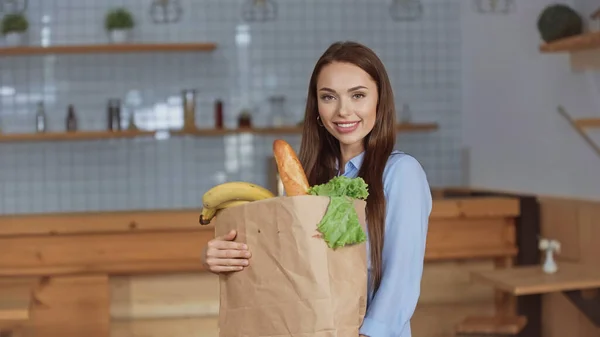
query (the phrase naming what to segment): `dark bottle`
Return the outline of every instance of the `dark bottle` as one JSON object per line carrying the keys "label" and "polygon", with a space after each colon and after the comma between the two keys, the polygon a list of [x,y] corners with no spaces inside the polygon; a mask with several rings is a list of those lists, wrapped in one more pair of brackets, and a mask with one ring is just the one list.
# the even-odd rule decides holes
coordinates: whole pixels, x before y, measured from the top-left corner
{"label": "dark bottle", "polygon": [[71,103],[68,107],[68,109],[66,121],[66,130],[70,132],[76,131],[77,129],[77,120],[75,114],[74,106]]}
{"label": "dark bottle", "polygon": [[239,116],[238,119],[238,127],[241,128],[250,128],[252,123],[251,122],[251,115],[249,111],[245,110],[243,110]]}
{"label": "dark bottle", "polygon": [[223,128],[223,103],[220,99],[215,102],[215,126],[218,130]]}
{"label": "dark bottle", "polygon": [[107,111],[108,125],[108,130],[114,131],[117,130],[121,130],[121,104],[119,99],[110,99],[108,103]]}

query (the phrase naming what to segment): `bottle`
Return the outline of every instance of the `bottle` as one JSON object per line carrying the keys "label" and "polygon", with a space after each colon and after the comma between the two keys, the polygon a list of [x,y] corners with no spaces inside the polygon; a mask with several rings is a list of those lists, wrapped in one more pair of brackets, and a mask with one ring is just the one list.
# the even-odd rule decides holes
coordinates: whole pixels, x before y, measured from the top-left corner
{"label": "bottle", "polygon": [[129,119],[128,128],[126,128],[130,131],[137,131],[138,129],[135,123],[135,114],[133,108],[130,108],[129,115]]}
{"label": "bottle", "polygon": [[75,114],[74,106],[71,103],[68,107],[68,109],[66,121],[66,130],[69,132],[73,132],[77,130],[77,120]]}
{"label": "bottle", "polygon": [[108,124],[108,130],[114,131],[117,130],[121,130],[121,115],[120,106],[121,104],[119,99],[110,99],[108,102],[107,112]]}
{"label": "bottle", "polygon": [[187,89],[182,91],[183,106],[184,126],[184,130],[194,131],[196,128],[195,122],[196,104],[197,91],[194,89]]}
{"label": "bottle", "polygon": [[36,132],[45,132],[46,130],[46,116],[44,107],[43,102],[39,101],[37,105],[36,118],[35,116],[36,122]]}
{"label": "bottle", "polygon": [[215,112],[214,110],[215,116],[215,128],[220,129],[224,128],[223,127],[223,102],[219,99],[217,99],[215,103]]}
{"label": "bottle", "polygon": [[410,106],[408,105],[410,104],[405,103],[404,105],[403,103],[402,109],[400,115],[400,121],[398,121],[402,124],[410,124],[412,115]]}
{"label": "bottle", "polygon": [[251,116],[250,112],[247,110],[243,110],[240,114],[238,118],[238,128],[249,128],[252,126],[251,119],[252,119]]}

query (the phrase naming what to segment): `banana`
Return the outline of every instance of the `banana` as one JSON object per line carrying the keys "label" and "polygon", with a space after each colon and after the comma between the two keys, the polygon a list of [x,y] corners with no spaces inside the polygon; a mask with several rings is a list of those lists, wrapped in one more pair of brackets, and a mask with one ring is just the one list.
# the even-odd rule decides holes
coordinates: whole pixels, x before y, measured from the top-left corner
{"label": "banana", "polygon": [[235,182],[227,182],[216,186],[207,191],[203,196],[203,207],[209,209],[216,208],[221,204],[227,201],[237,200],[256,201],[274,197],[274,194],[270,191],[260,186],[245,182],[233,181]]}
{"label": "banana", "polygon": [[276,197],[272,192],[260,186],[244,182],[234,181],[236,182],[228,182],[216,186],[207,191],[203,196],[203,208],[201,213],[199,222],[203,225],[209,224],[212,218],[216,215],[219,210],[239,205],[244,203]]}
{"label": "banana", "polygon": [[230,200],[232,201],[227,201],[221,204],[215,208],[203,208],[201,212],[200,219],[200,223],[204,225],[210,224],[209,223],[220,210],[233,207],[250,202],[245,200]]}

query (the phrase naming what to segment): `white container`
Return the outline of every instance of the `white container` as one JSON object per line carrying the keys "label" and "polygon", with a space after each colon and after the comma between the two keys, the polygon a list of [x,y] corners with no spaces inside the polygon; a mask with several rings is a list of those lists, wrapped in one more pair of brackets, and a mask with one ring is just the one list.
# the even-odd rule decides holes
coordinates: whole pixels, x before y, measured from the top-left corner
{"label": "white container", "polygon": [[23,39],[24,34],[20,32],[9,32],[11,33],[7,33],[4,37],[5,41],[5,45],[10,47],[22,45],[24,38]]}
{"label": "white container", "polygon": [[128,29],[114,29],[109,32],[110,39],[112,43],[116,43],[118,44],[127,42],[129,40],[130,30]]}

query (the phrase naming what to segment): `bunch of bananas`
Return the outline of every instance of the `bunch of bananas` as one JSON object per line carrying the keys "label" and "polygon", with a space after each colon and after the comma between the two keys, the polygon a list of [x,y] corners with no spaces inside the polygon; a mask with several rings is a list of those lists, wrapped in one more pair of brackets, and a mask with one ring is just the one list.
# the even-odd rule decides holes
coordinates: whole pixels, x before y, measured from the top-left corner
{"label": "bunch of bananas", "polygon": [[200,224],[205,225],[209,224],[210,222],[220,210],[233,207],[250,202],[276,197],[272,192],[260,186],[245,182],[235,181],[233,182],[228,182],[215,186],[206,192],[203,196],[203,206],[199,220]]}

